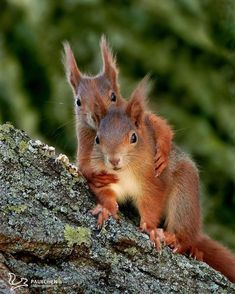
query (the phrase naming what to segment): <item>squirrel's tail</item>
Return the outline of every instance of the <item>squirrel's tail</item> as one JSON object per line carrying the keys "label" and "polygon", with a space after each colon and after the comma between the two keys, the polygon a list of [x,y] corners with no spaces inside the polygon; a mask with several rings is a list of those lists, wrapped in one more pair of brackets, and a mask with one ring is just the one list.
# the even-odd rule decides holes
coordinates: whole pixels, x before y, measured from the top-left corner
{"label": "squirrel's tail", "polygon": [[197,243],[197,249],[203,253],[203,261],[205,262],[212,267],[226,276],[231,282],[235,283],[235,256],[233,256],[231,252],[223,246],[217,242],[211,239],[207,236],[205,235],[201,235],[198,240]]}

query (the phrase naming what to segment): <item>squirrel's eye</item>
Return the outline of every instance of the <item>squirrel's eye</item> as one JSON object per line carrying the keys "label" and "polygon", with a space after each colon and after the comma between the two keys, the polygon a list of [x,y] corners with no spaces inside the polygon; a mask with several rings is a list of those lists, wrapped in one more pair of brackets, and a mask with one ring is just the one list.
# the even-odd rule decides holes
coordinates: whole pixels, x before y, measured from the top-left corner
{"label": "squirrel's eye", "polygon": [[99,144],[100,142],[98,135],[97,137],[96,135],[95,140],[96,144]]}
{"label": "squirrel's eye", "polygon": [[81,100],[78,98],[77,97],[76,103],[79,108],[81,105]]}
{"label": "squirrel's eye", "polygon": [[116,100],[116,94],[113,92],[112,91],[110,97],[112,102],[115,102]]}
{"label": "squirrel's eye", "polygon": [[131,135],[130,142],[132,144],[133,144],[137,142],[137,137],[136,133],[134,133]]}

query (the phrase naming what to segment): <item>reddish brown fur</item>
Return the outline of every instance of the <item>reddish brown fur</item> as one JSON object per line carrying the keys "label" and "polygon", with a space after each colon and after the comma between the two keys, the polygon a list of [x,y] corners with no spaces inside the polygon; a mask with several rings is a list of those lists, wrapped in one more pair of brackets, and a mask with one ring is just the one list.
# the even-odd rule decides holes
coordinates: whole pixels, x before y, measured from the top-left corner
{"label": "reddish brown fur", "polygon": [[[87,76],[82,74],[78,69],[74,55],[68,43],[64,43],[64,52],[65,50],[64,62],[68,81],[73,91],[75,100],[75,102],[78,97],[81,101],[81,107],[78,109],[76,105],[77,130],[78,144],[77,159],[80,169],[89,182],[98,187],[116,181],[112,174],[100,174],[98,175],[94,173],[89,165],[90,151],[92,147],[95,137],[94,129],[97,122],[97,116],[101,117],[105,115],[107,109],[111,103],[110,96],[111,92],[114,91],[118,100],[113,104],[120,105],[125,103],[120,94],[118,82],[118,70],[116,65],[116,61],[104,37],[102,37],[100,44],[101,54],[102,52],[103,67],[102,71],[96,76]],[[173,133],[166,121],[151,114],[149,114],[149,118],[155,129],[155,134],[153,134],[156,144],[156,155],[155,162],[157,175],[161,174],[167,164],[170,150]],[[103,109],[97,110],[96,104],[98,99],[99,104],[103,103]]]}
{"label": "reddish brown fur", "polygon": [[[121,179],[121,174],[127,167],[130,171],[129,175],[130,181],[133,176],[135,180],[132,187],[134,192],[136,187],[140,186],[140,194],[137,188],[136,192],[131,198],[138,209],[141,218],[140,225],[143,231],[148,233],[152,241],[159,249],[160,243],[157,228],[162,217],[165,221],[164,226],[165,232],[165,241],[174,248],[175,252],[182,253],[187,253],[198,259],[204,261],[227,276],[231,281],[235,282],[235,259],[229,251],[215,241],[210,240],[207,236],[203,236],[201,232],[201,223],[199,199],[199,178],[197,169],[193,161],[177,147],[173,146],[170,154],[169,163],[164,172],[160,176],[156,178],[154,172],[153,160],[155,152],[155,141],[152,136],[154,132],[149,116],[145,111],[144,95],[145,82],[142,82],[134,93],[132,97],[125,107],[111,108],[106,115],[101,121],[97,134],[100,139],[100,143],[94,146],[91,157],[91,163],[96,171],[103,170],[110,171],[110,167],[107,163],[105,157],[124,156],[126,151],[132,161],[126,156],[121,170],[115,173],[117,177]],[[100,205],[95,210],[94,214],[98,214],[98,224],[101,225],[111,214],[116,217],[117,211],[116,203],[120,196],[118,191],[113,185],[103,188],[94,190],[99,200]],[[137,144],[131,147],[128,141],[128,135],[130,130],[134,130],[138,135],[139,139]],[[120,185],[125,185],[125,181],[120,180]]]}
{"label": "reddish brown fur", "polygon": [[[183,155],[183,158],[174,158],[176,151],[173,151],[171,155],[169,169],[171,181],[169,183],[169,187],[168,185],[170,197],[167,204],[166,211],[165,226],[169,232],[175,233],[180,245],[179,251],[183,252],[187,251],[190,247],[192,243],[196,240],[201,228],[200,214],[199,197],[199,181],[198,172],[195,165],[193,163],[188,157],[187,155]],[[176,166],[172,165],[171,161],[173,161]]]}
{"label": "reddish brown fur", "polygon": [[114,91],[119,94],[118,75],[118,69],[116,63],[116,59],[113,55],[108,45],[105,37],[103,36],[102,36],[100,44],[101,52],[102,52],[103,66],[103,71],[110,82]]}
{"label": "reddish brown fur", "polygon": [[196,244],[198,249],[202,252],[203,252],[203,260],[208,264],[225,275],[231,282],[235,283],[235,259],[231,252],[216,241],[212,240],[207,236],[203,235],[201,235],[198,239],[197,244]]}
{"label": "reddish brown fur", "polygon": [[[216,242],[205,236],[201,236],[200,229],[200,213],[198,195],[198,174],[195,166],[188,156],[183,154],[176,149],[172,149],[169,161],[168,157],[170,152],[173,133],[166,121],[150,113],[142,113],[140,118],[144,118],[142,122],[145,127],[138,130],[139,135],[143,135],[144,146],[138,153],[138,159],[134,165],[134,173],[139,173],[138,182],[141,182],[145,193],[136,201],[141,217],[141,228],[150,235],[150,239],[159,247],[159,237],[156,228],[161,217],[165,217],[165,239],[167,243],[172,245],[177,251],[182,253],[187,252],[204,261],[227,276],[231,281],[235,282],[235,259],[229,251]],[[120,95],[117,79],[118,73],[115,59],[103,37],[100,44],[103,60],[103,69],[101,73],[93,77],[83,75],[78,68],[72,51],[68,43],[64,44],[65,54],[65,65],[67,77],[73,91],[75,99],[81,98],[82,102],[81,111],[77,111],[77,122],[78,150],[77,159],[81,170],[87,179],[91,187],[98,197],[99,204],[93,213],[98,215],[98,225],[102,225],[103,221],[111,214],[116,218],[118,209],[115,194],[107,185],[117,183],[116,175],[108,173],[101,169],[98,174],[91,166],[92,149],[96,132],[93,125],[91,126],[87,120],[87,113],[92,115],[96,124],[104,116],[110,104],[110,93],[114,90],[117,97],[117,105],[126,105]],[[137,116],[133,113],[131,117],[138,120],[138,102],[140,110],[145,107],[144,101],[139,98],[145,95],[143,87],[138,87],[137,92],[138,100],[136,112]],[[154,161],[155,155],[155,168],[159,178],[155,177],[153,165],[145,163]],[[97,112],[96,101],[100,106],[103,102],[103,108]],[[152,141],[146,137],[146,133],[151,134]],[[147,168],[142,168],[144,163]],[[94,101],[95,96],[98,100]]]}
{"label": "reddish brown fur", "polygon": [[100,45],[103,62],[103,69],[97,76],[86,76],[81,73],[78,68],[72,51],[68,43],[63,44],[65,53],[64,60],[67,77],[69,83],[73,91],[75,100],[80,99],[81,103],[81,107],[76,107],[77,131],[78,144],[77,155],[77,159],[79,167],[83,174],[87,179],[89,183],[98,186],[102,186],[112,182],[116,182],[114,175],[104,175],[104,173],[98,175],[93,172],[89,164],[91,151],[94,142],[95,134],[95,122],[96,118],[93,113],[96,101],[93,97],[100,98],[99,103],[100,105],[103,100],[103,106],[107,108],[111,102],[110,95],[113,91],[117,97],[117,104],[121,103],[122,99],[119,92],[119,86],[117,80],[117,76],[118,72],[116,66],[115,60],[104,38],[102,38]]}
{"label": "reddish brown fur", "polygon": [[156,175],[159,176],[166,167],[168,163],[169,156],[172,145],[173,136],[173,132],[171,128],[168,124],[166,120],[162,118],[151,113],[149,113],[148,118],[150,122],[150,124],[155,130],[154,134],[155,142],[157,142],[156,149],[155,161],[155,165]]}
{"label": "reddish brown fur", "polygon": [[[135,178],[139,185],[135,194],[131,195],[133,200],[139,211],[141,219],[140,227],[149,234],[156,247],[159,245],[156,230],[159,224],[160,219],[165,202],[166,196],[167,186],[164,178],[155,177],[154,164],[153,166],[155,151],[155,142],[152,133],[153,129],[148,127],[149,121],[149,114],[144,111],[143,105],[143,97],[146,81],[142,81],[133,94],[132,97],[126,105],[118,108],[111,108],[103,119],[97,132],[101,144],[95,145],[91,157],[91,163],[96,172],[104,170],[108,173],[112,170],[106,165],[107,158],[115,158],[119,156],[123,157],[123,162],[125,163],[124,172]],[[98,222],[99,225],[105,221],[107,216],[117,212],[114,208],[116,207],[116,203],[121,196],[111,186],[93,190],[102,205],[101,214],[103,209],[110,214],[104,213],[99,217]],[[130,136],[134,131],[137,134],[139,139],[133,147],[129,144]],[[113,171],[122,184],[121,176],[122,170],[118,172]],[[97,209],[95,209],[95,214],[97,214]],[[109,207],[106,206],[107,200]]]}

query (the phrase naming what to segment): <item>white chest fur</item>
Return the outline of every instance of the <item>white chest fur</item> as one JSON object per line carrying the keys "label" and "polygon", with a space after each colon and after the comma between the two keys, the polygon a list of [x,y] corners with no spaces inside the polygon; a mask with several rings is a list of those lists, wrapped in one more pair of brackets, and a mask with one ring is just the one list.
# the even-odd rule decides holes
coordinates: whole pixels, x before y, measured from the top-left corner
{"label": "white chest fur", "polygon": [[142,189],[138,178],[136,177],[134,173],[129,170],[125,170],[116,174],[118,177],[119,181],[115,184],[111,184],[110,187],[117,195],[117,201],[120,203],[124,202],[128,199],[130,199],[134,201],[135,202],[137,198],[141,196]]}

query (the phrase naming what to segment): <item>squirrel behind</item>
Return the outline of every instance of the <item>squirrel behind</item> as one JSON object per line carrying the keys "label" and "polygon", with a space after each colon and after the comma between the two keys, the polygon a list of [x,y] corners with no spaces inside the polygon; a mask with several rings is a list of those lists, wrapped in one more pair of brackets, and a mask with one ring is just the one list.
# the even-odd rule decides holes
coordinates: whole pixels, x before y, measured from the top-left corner
{"label": "squirrel behind", "polygon": [[[91,167],[98,173],[102,171],[115,174],[119,181],[99,188],[94,187],[93,191],[96,195],[99,203],[92,213],[98,214],[98,222],[101,226],[110,214],[116,218],[118,209],[117,203],[123,202],[129,197],[137,208],[140,215],[140,226],[142,230],[148,233],[152,242],[159,248],[161,240],[165,238],[166,243],[174,248],[174,252],[187,253],[207,263],[228,277],[231,281],[235,282],[235,259],[229,251],[219,244],[202,234],[199,199],[199,176],[196,166],[191,158],[174,145],[171,151],[168,165],[159,177],[155,177],[153,161],[155,153],[154,128],[145,107],[145,99],[146,79],[139,84],[128,102],[118,107],[110,107],[108,113],[100,98],[98,108],[95,112],[97,116],[96,120],[99,124],[91,156]],[[165,235],[158,229],[160,221],[164,222]]]}

